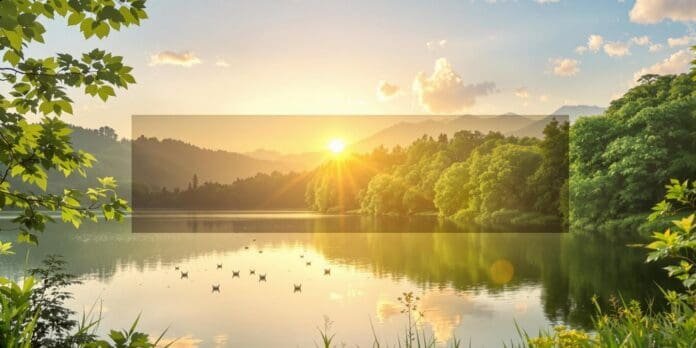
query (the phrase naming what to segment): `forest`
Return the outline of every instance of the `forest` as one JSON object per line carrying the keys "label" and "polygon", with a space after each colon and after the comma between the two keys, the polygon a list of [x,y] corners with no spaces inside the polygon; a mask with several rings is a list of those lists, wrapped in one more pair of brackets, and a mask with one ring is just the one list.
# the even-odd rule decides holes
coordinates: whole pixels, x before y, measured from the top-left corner
{"label": "forest", "polygon": [[301,173],[284,173],[259,174],[227,184],[208,182],[200,184],[195,174],[186,189],[151,188],[145,185],[133,185],[133,206],[138,208],[213,209],[309,209],[324,213],[356,213],[378,215],[438,214],[462,223],[475,223],[486,226],[537,226],[560,225],[567,216],[567,194],[561,192],[568,188],[568,146],[569,126],[567,122],[560,123],[554,119],[545,127],[543,139],[508,136],[495,132],[485,134],[465,130],[457,132],[451,137],[441,134],[437,139],[424,135],[406,147],[396,146],[390,150],[381,145],[367,154],[352,154],[327,160],[316,169]]}

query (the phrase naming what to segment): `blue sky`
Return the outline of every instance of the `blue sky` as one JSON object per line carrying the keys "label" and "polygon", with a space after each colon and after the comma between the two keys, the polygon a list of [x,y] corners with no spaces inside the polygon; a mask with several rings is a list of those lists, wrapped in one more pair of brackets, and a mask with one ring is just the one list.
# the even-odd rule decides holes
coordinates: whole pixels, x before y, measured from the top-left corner
{"label": "blue sky", "polygon": [[[47,45],[32,46],[32,54],[45,55],[67,51],[75,54],[99,46],[121,55],[134,67],[138,84],[107,103],[85,97],[77,98],[76,116],[68,120],[86,126],[112,125],[122,136],[129,134],[129,117],[133,114],[440,114],[550,113],[563,104],[594,104],[603,106],[629,88],[637,72],[673,73],[688,70],[688,43],[694,44],[692,28],[696,17],[696,1],[680,0],[648,1],[615,0],[419,1],[259,0],[249,1],[199,0],[152,0],[148,2],[150,18],[139,27],[116,32],[104,40],[83,40],[75,27],[66,28],[63,21],[48,24]],[[590,35],[602,36],[592,47],[587,46]]]}

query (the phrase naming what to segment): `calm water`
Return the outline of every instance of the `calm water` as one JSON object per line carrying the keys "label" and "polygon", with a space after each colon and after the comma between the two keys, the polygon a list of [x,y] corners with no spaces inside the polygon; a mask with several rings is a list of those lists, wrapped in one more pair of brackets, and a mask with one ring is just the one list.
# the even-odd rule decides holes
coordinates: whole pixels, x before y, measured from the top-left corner
{"label": "calm water", "polygon": [[[315,347],[318,326],[323,326],[325,316],[332,320],[337,343],[372,347],[371,320],[382,343],[394,344],[407,323],[396,298],[403,292],[412,291],[421,297],[422,327],[443,343],[455,336],[475,347],[495,347],[518,337],[514,323],[531,333],[558,323],[588,328],[593,308],[590,299],[595,293],[603,304],[614,294],[645,301],[660,297],[656,283],[664,284],[664,272],[656,266],[643,264],[644,251],[626,247],[624,242],[614,244],[567,234],[545,233],[437,233],[451,228],[432,217],[405,219],[326,216],[302,213],[234,213],[226,212],[188,213],[157,213],[122,224],[88,224],[76,232],[61,224],[40,236],[40,246],[29,250],[28,265],[35,266],[48,254],[63,254],[71,272],[79,275],[85,283],[71,289],[76,297],[69,305],[80,313],[97,302],[102,302],[102,329],[127,327],[142,312],[141,330],[158,336],[168,326],[167,339],[179,338],[177,347]],[[21,275],[25,265],[26,247],[21,246],[15,256],[0,258],[1,274]],[[411,231],[407,233],[329,233],[333,231],[353,231],[359,228],[363,231]],[[189,272],[189,277],[181,279],[176,267]],[[212,293],[211,284],[220,284],[220,293]],[[294,292],[293,284],[302,283],[302,292]],[[267,281],[260,282],[257,274],[267,274]],[[3,239],[14,237],[4,231]],[[330,275],[324,275],[324,268],[330,268]],[[278,233],[251,233],[270,230]],[[231,276],[239,269],[239,277]]]}

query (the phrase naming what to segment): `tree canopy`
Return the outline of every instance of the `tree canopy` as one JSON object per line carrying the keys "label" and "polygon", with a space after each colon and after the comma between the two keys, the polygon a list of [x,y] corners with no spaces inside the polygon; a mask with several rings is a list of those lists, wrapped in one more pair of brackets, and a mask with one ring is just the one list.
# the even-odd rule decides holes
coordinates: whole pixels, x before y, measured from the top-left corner
{"label": "tree canopy", "polygon": [[613,101],[604,115],[579,119],[571,128],[570,166],[571,170],[570,191],[570,217],[576,229],[592,232],[602,231],[606,233],[635,230],[635,223],[642,223],[653,202],[658,201],[662,194],[662,187],[668,178],[687,179],[696,172],[696,87],[694,71],[677,75],[647,75],[640,79],[638,85],[632,88],[623,96]]}
{"label": "tree canopy", "polygon": [[[64,113],[73,114],[72,100],[66,92],[70,89],[82,89],[86,95],[98,97],[104,101],[115,95],[114,88],[126,88],[135,81],[131,67],[124,65],[122,57],[97,49],[75,56],[69,53],[62,53],[47,57],[28,57],[24,50],[32,43],[44,43],[45,28],[41,21],[64,17],[69,26],[76,26],[86,39],[93,36],[104,38],[113,30],[137,24],[146,17],[144,0],[115,1],[85,1],[63,0],[33,1],[6,0],[0,3],[0,54],[5,65],[0,67],[0,79],[8,93],[0,95],[0,165],[0,210],[13,209],[19,211],[13,222],[19,226],[19,241],[37,243],[36,231],[43,231],[47,222],[54,221],[47,211],[59,211],[62,220],[78,227],[84,219],[98,219],[94,208],[99,208],[102,216],[108,220],[121,218],[129,206],[115,192],[116,182],[110,177],[99,178],[97,186],[83,190],[64,188],[58,193],[47,193],[49,171],[56,171],[65,176],[86,175],[86,171],[96,160],[91,154],[73,147],[70,138],[71,129],[59,118]],[[29,185],[30,189],[15,189],[9,178],[16,178]],[[35,115],[41,117],[40,122],[32,123],[26,117]]]}

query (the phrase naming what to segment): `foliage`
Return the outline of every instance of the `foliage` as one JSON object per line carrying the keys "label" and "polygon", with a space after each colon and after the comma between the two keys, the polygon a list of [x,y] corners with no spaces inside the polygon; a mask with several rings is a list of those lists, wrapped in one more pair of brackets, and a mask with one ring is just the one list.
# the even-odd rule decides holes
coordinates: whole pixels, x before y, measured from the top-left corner
{"label": "foliage", "polygon": [[693,140],[696,134],[696,73],[693,69],[690,73],[663,76],[647,75],[639,80],[639,85],[632,88],[623,96],[613,101],[604,115],[579,119],[570,130],[570,209],[569,214],[573,229],[591,233],[595,232],[612,233],[636,229],[636,222],[646,221],[633,216],[643,215],[650,211],[650,206],[662,196],[661,185],[664,178],[686,178],[696,172],[696,144]]}
{"label": "foliage", "polygon": [[553,328],[553,332],[541,332],[538,337],[531,337],[525,332],[520,332],[524,338],[529,347],[548,348],[566,348],[587,347],[596,346],[597,344],[596,340],[589,334],[583,331],[569,328],[563,325],[558,325]]}
{"label": "foliage", "polygon": [[[84,347],[88,348],[156,348],[166,332],[166,330],[156,339],[152,342],[148,334],[135,331],[141,316],[138,316],[129,329],[119,331],[115,330],[111,330],[108,336],[110,340],[98,340],[87,343]],[[174,341],[160,347],[166,348],[171,346],[176,342]]]}
{"label": "foliage", "polygon": [[324,318],[324,324],[323,328],[317,328],[317,332],[318,331],[321,338],[321,346],[325,348],[331,348],[335,335],[335,333],[331,333],[331,330],[333,323],[326,315]]}
{"label": "foliage", "polygon": [[693,257],[696,252],[696,237],[694,237],[694,210],[696,210],[696,186],[688,181],[680,182],[673,178],[666,187],[665,199],[654,206],[650,219],[654,220],[663,215],[672,215],[688,209],[692,214],[672,222],[673,226],[661,233],[655,232],[652,237],[653,241],[645,246],[650,251],[645,262],[676,260],[677,263],[665,267],[669,276],[678,279],[684,286],[683,291],[663,291],[664,296],[669,305],[669,310],[662,312],[653,312],[649,306],[647,311],[642,309],[639,303],[635,301],[624,302],[614,301],[613,313],[604,313],[595,299],[597,314],[594,324],[594,334],[576,330],[556,329],[555,333],[541,332],[539,337],[531,338],[525,333],[521,333],[525,346],[536,347],[576,347],[591,346],[614,347],[691,347],[696,340],[696,276],[693,268],[695,264]]}
{"label": "foliage", "polygon": [[568,140],[569,126],[552,119],[544,130],[545,139],[508,137],[492,132],[486,135],[465,130],[457,132],[450,139],[445,133],[436,138],[424,135],[404,149],[397,147],[390,152],[383,148],[376,149],[373,153],[330,162],[317,169],[308,185],[307,200],[310,208],[323,212],[332,211],[346,211],[358,207],[361,213],[376,215],[404,215],[437,212],[442,216],[464,223],[475,222],[482,225],[547,226],[558,225],[562,218],[567,216],[567,204],[562,203],[568,196],[561,191],[568,186]]}
{"label": "foliage", "polygon": [[362,191],[367,185],[370,180],[378,174],[388,171],[396,165],[402,162],[406,154],[401,147],[396,147],[390,151],[383,147],[377,147],[371,153],[362,155],[354,154],[346,158],[338,158],[328,161],[315,170],[307,185],[305,196],[306,203],[309,208],[322,212],[343,212],[359,208],[359,201]]}
{"label": "foliage", "polygon": [[[69,25],[78,26],[85,38],[95,36],[102,38],[122,26],[137,25],[145,17],[145,2],[140,0],[115,1],[71,1],[65,0],[37,1],[8,0],[0,2],[0,53],[8,66],[0,67],[1,79],[9,91],[8,95],[0,95],[0,163],[4,168],[0,174],[0,209],[18,209],[19,213],[13,222],[19,225],[19,242],[38,243],[35,231],[43,231],[47,222],[54,221],[46,211],[60,211],[62,220],[78,227],[84,219],[98,219],[93,208],[100,208],[102,216],[108,220],[121,218],[128,208],[126,202],[115,193],[116,182],[110,177],[101,178],[97,187],[82,191],[66,188],[59,193],[46,193],[48,185],[47,171],[56,171],[66,176],[76,174],[85,175],[85,170],[96,160],[92,155],[72,147],[70,140],[71,130],[58,118],[64,113],[72,113],[72,99],[66,94],[67,88],[83,89],[86,94],[105,100],[115,95],[114,88],[126,88],[135,81],[131,74],[132,68],[124,65],[121,58],[97,48],[76,58],[64,52],[51,57],[39,58],[26,57],[24,49],[32,42],[43,43],[45,30],[41,19],[67,18]],[[10,176],[41,190],[15,190],[9,181]],[[40,114],[44,117],[36,124],[28,123],[27,114]]]}
{"label": "foliage", "polygon": [[21,284],[12,281],[0,276],[0,340],[5,348],[28,348],[32,346],[32,339],[34,330],[39,316],[39,312],[33,311],[31,302],[32,290],[35,281],[33,277],[26,277]]}
{"label": "foliage", "polygon": [[[397,300],[401,306],[400,313],[407,317],[407,325],[402,337],[397,337],[394,347],[415,348],[430,348],[441,347],[443,342],[439,342],[432,336],[427,333],[420,321],[424,314],[417,309],[420,298],[411,292],[404,292]],[[324,328],[317,328],[321,339],[321,346],[327,348],[332,347],[332,343],[335,338],[335,334],[331,334],[331,330],[333,323],[328,317],[324,317]],[[384,343],[380,341],[371,320],[370,321],[373,338],[372,346],[377,348],[382,347]],[[450,342],[445,345],[447,347],[457,348],[461,347],[461,340],[454,336]],[[384,345],[389,347],[390,345]]]}
{"label": "foliage", "polygon": [[[672,260],[678,260],[678,263],[665,267],[671,277],[674,277],[681,281],[686,290],[683,298],[696,306],[696,263],[695,259],[696,251],[696,225],[694,221],[696,213],[692,213],[686,217],[672,221],[673,226],[662,232],[653,232],[653,241],[645,246],[650,252],[647,258],[648,263],[667,259]],[[660,202],[653,208],[653,212],[649,218],[653,220],[663,215],[673,215],[688,209],[691,213],[696,211],[696,184],[687,180],[681,183],[673,178],[670,184],[666,186],[667,190],[664,200]]]}
{"label": "foliage", "polygon": [[[0,54],[7,65],[0,67],[0,80],[8,93],[0,96],[0,210],[15,210],[17,215],[12,221],[19,231],[18,242],[38,244],[37,232],[43,232],[47,223],[54,221],[49,212],[60,212],[63,221],[79,227],[85,219],[97,221],[98,215],[107,220],[120,220],[129,208],[126,202],[116,194],[116,181],[111,177],[99,178],[97,187],[80,190],[62,187],[57,192],[49,191],[48,173],[57,172],[66,177],[77,174],[83,176],[96,160],[91,154],[73,147],[70,136],[72,130],[59,118],[64,113],[73,114],[72,100],[67,94],[67,89],[81,89],[87,94],[105,101],[116,94],[113,88],[126,88],[135,81],[131,74],[132,68],[124,65],[121,57],[96,48],[75,58],[68,52],[42,58],[27,57],[24,50],[31,43],[44,43],[45,28],[41,21],[65,18],[69,26],[77,26],[86,39],[93,36],[104,38],[113,30],[118,30],[123,26],[137,25],[146,17],[144,0],[83,0],[2,0],[0,4]],[[78,329],[77,341],[69,341],[68,332],[78,324],[68,318],[73,312],[63,307],[63,302],[71,296],[61,288],[75,283],[75,279],[62,271],[62,262],[50,258],[44,267],[29,272],[43,278],[41,286],[34,288],[36,278],[27,275],[20,283],[0,277],[0,341],[4,347],[61,346],[86,342],[90,337]],[[144,347],[148,346],[148,336],[134,332],[134,324],[124,341],[114,339],[116,346]],[[0,242],[0,254],[10,253],[11,242]],[[43,116],[38,123],[29,123],[28,115]],[[16,180],[21,181],[25,186],[14,186]],[[105,130],[104,135],[112,136]]]}
{"label": "foliage", "polygon": [[65,301],[72,298],[72,294],[64,289],[67,287],[81,283],[75,276],[65,271],[65,261],[58,255],[49,255],[43,262],[42,267],[30,269],[29,274],[36,279],[40,279],[40,285],[33,289],[30,297],[31,305],[30,312],[39,313],[36,323],[32,340],[33,346],[48,347],[62,347],[86,343],[94,340],[95,336],[87,332],[83,327],[78,329],[78,321],[74,319],[76,313],[65,306]]}
{"label": "foliage", "polygon": [[310,177],[309,173],[285,173],[273,172],[269,174],[259,173],[252,177],[236,179],[232,184],[223,184],[207,182],[199,185],[195,175],[186,190],[177,189],[169,190],[165,188],[155,191],[144,185],[133,185],[133,207],[138,208],[211,209],[254,210],[259,209],[301,209],[305,208],[304,194]]}

